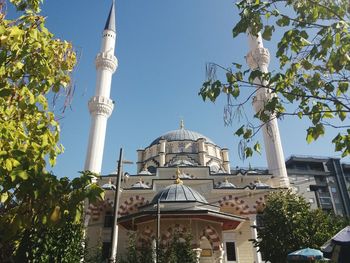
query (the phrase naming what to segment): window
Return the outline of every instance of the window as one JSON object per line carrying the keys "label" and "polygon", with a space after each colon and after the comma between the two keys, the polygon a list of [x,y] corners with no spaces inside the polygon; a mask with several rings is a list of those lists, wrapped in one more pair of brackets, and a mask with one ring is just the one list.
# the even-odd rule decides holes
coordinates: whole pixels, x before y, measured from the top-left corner
{"label": "window", "polygon": [[113,225],[113,217],[112,212],[106,212],[105,215],[104,222],[104,226],[105,228],[112,227]]}
{"label": "window", "polygon": [[331,191],[332,193],[336,193],[337,191],[338,190],[334,187],[331,187]]}
{"label": "window", "polygon": [[156,173],[156,167],[152,166],[150,166],[147,168],[150,173]]}
{"label": "window", "polygon": [[331,198],[329,197],[321,197],[319,198],[320,200],[321,205],[332,205]]}
{"label": "window", "polygon": [[236,257],[235,242],[226,242],[226,247],[227,261],[236,261]]}

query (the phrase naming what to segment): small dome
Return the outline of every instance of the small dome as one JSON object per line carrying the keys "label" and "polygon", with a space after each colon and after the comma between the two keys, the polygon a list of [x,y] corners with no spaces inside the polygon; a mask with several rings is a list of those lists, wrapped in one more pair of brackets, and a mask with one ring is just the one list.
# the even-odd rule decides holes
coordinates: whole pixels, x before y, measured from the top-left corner
{"label": "small dome", "polygon": [[271,186],[265,183],[260,182],[260,181],[256,182],[252,185],[254,185],[256,189],[267,189],[271,188]]}
{"label": "small dome", "polygon": [[227,178],[226,180],[220,183],[219,184],[217,187],[218,188],[225,188],[223,189],[231,188],[235,188],[237,187],[233,184],[229,182],[228,182]]}
{"label": "small dome", "polygon": [[150,187],[146,184],[141,181],[140,181],[136,183],[131,186],[132,189],[150,189]]}
{"label": "small dome", "polygon": [[152,173],[147,170],[143,170],[138,174],[141,175],[152,175]]}
{"label": "small dome", "polygon": [[181,184],[173,184],[161,190],[155,195],[151,203],[155,204],[156,203],[158,202],[158,198],[161,201],[169,202],[187,201],[191,201],[195,202],[196,201],[204,203],[207,203],[207,200],[199,193],[195,190],[185,185]]}
{"label": "small dome", "polygon": [[170,131],[162,135],[153,141],[150,145],[151,146],[158,144],[160,140],[175,141],[182,141],[186,140],[191,141],[196,141],[201,138],[205,139],[207,143],[208,142],[214,144],[212,140],[211,140],[207,137],[199,133],[182,128],[181,128],[177,130]]}

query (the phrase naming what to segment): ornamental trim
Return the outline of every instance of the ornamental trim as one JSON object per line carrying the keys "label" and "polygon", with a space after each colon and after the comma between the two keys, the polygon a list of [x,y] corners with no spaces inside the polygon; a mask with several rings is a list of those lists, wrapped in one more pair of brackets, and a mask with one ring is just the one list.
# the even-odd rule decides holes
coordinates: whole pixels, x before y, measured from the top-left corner
{"label": "ornamental trim", "polygon": [[249,67],[253,70],[259,68],[260,68],[265,65],[266,66],[269,64],[270,60],[270,54],[268,49],[263,47],[259,47],[247,53],[246,60]]}
{"label": "ornamental trim", "polygon": [[110,116],[113,110],[114,106],[114,105],[113,101],[108,98],[107,98],[100,96],[93,96],[88,103],[88,107],[90,112],[90,114],[98,115],[102,115],[108,117]]}
{"label": "ornamental trim", "polygon": [[96,69],[108,70],[114,73],[118,66],[118,61],[116,57],[112,54],[105,52],[100,52],[96,57],[95,61]]}

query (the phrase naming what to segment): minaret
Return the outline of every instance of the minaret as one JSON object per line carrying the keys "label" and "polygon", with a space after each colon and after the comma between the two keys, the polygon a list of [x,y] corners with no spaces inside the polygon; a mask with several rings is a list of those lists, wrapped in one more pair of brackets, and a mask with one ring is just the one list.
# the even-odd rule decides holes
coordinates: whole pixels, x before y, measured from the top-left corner
{"label": "minaret", "polygon": [[[271,116],[271,120],[263,126],[263,133],[265,148],[269,172],[279,179],[279,186],[284,187],[289,187],[289,180],[287,174],[281,140],[277,120],[275,116]],[[258,69],[267,74],[270,60],[270,55],[268,49],[264,48],[260,32],[256,38],[248,32],[248,37],[250,50],[246,57],[247,63],[252,71]],[[256,112],[259,112],[267,101],[275,95],[265,88],[259,88],[253,101],[253,106]],[[253,82],[258,85],[262,85],[261,81],[257,78]]]}
{"label": "minaret", "polygon": [[98,53],[95,62],[97,73],[95,96],[92,97],[88,103],[88,107],[91,115],[91,123],[89,136],[89,140],[84,170],[100,174],[101,170],[107,122],[107,121],[113,110],[114,103],[110,98],[110,94],[112,75],[117,68],[118,64],[117,58],[114,55],[114,51],[116,39],[115,14],[115,2],[113,1],[104,29],[100,53]]}

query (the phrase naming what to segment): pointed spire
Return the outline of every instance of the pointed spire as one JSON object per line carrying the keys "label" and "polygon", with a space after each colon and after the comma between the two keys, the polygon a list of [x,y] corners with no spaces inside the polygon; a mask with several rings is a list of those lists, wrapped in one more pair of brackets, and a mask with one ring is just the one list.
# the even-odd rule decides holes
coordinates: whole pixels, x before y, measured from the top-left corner
{"label": "pointed spire", "polygon": [[116,32],[115,17],[115,0],[113,0],[112,3],[112,5],[106,22],[104,30],[111,30],[115,32]]}
{"label": "pointed spire", "polygon": [[180,129],[184,129],[184,121],[185,120],[181,119],[180,124]]}

